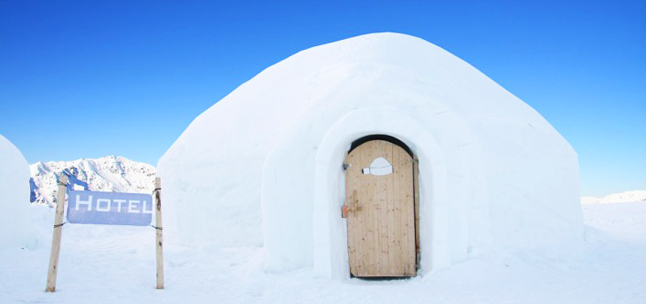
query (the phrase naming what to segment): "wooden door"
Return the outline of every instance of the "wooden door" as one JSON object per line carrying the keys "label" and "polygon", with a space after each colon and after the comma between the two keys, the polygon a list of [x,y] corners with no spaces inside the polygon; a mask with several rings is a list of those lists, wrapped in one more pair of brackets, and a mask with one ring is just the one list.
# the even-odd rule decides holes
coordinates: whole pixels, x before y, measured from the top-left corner
{"label": "wooden door", "polygon": [[346,200],[349,262],[351,274],[356,277],[408,277],[416,275],[416,252],[413,159],[402,147],[383,140],[371,140],[357,147],[349,153],[346,159]]}

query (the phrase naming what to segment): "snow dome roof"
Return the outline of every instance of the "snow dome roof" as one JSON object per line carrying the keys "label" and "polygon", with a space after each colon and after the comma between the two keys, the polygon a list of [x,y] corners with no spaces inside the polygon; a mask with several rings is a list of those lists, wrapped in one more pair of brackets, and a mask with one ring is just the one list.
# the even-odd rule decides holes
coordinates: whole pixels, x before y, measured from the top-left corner
{"label": "snow dome roof", "polygon": [[[186,143],[208,137],[214,141],[227,140],[234,146],[218,147],[216,154],[243,157],[264,154],[275,141],[282,131],[304,121],[303,115],[309,113],[323,113],[340,108],[346,110],[367,105],[413,106],[427,104],[429,99],[441,100],[442,107],[437,107],[438,111],[449,109],[459,114],[481,119],[491,119],[499,117],[547,129],[558,135],[539,114],[469,64],[440,48],[424,40],[403,34],[389,33],[380,33],[360,36],[312,48],[298,53],[268,68],[241,86],[196,118],[162,159],[168,159]],[[409,95],[402,98],[392,98],[388,95],[407,90]],[[424,102],[419,103],[419,95],[425,95]],[[254,134],[241,140],[241,134]]]}
{"label": "snow dome roof", "polygon": [[[431,227],[421,222],[421,229],[433,230],[423,244],[436,243],[450,236],[451,241],[441,246],[445,252],[433,252],[436,263],[445,264],[464,259],[479,246],[495,245],[504,247],[552,240],[557,236],[579,234],[578,179],[576,153],[540,114],[467,63],[433,44],[412,36],[392,33],[378,33],[351,38],[302,51],[268,68],[241,86],[196,118],[160,160],[158,166],[170,210],[166,213],[173,231],[170,237],[187,244],[213,242],[221,246],[246,245],[266,245],[269,259],[296,266],[316,264],[317,258],[312,252],[321,233],[317,208],[332,201],[337,205],[343,201],[339,191],[340,164],[354,140],[368,135],[387,134],[402,141],[420,158],[421,214],[430,218],[444,212],[446,219],[435,218]],[[547,222],[555,225],[539,229]],[[335,225],[341,223],[331,219],[331,227]]]}

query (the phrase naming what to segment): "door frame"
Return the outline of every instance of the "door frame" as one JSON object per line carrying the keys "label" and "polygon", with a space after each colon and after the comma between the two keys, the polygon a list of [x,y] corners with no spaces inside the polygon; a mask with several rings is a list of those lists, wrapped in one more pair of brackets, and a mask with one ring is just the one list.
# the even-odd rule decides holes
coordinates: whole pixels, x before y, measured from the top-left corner
{"label": "door frame", "polygon": [[[346,224],[341,215],[345,192],[343,162],[352,142],[361,137],[373,134],[386,134],[397,138],[405,142],[419,159],[419,207],[420,219],[427,219],[419,223],[420,239],[420,257],[418,276],[422,276],[437,270],[450,268],[451,262],[451,254],[449,238],[450,199],[448,177],[448,166],[446,152],[434,130],[443,130],[446,126],[447,121],[462,127],[456,116],[441,115],[442,119],[433,120],[423,119],[397,107],[387,106],[377,106],[357,109],[349,112],[331,123],[318,142],[314,158],[314,198],[312,232],[312,249],[313,273],[317,277],[341,280],[351,278],[348,271],[347,240]],[[472,142],[474,137],[468,132],[459,132],[451,137],[458,142]],[[483,172],[478,168],[474,168],[474,179],[484,178]],[[458,220],[467,216],[460,212]],[[478,189],[479,193],[486,193],[486,189]]]}

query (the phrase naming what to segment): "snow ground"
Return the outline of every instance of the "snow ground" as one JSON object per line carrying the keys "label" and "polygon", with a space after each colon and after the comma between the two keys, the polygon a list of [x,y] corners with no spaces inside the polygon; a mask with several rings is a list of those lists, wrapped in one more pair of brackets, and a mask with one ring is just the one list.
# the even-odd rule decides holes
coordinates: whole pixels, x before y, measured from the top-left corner
{"label": "snow ground", "polygon": [[263,272],[261,266],[262,248],[240,248],[218,249],[212,246],[203,246],[197,249],[169,246],[165,250],[166,290],[155,290],[154,229],[145,227],[66,225],[64,229],[56,294],[44,293],[49,255],[53,209],[45,207],[32,207],[34,220],[39,224],[39,244],[35,250],[12,248],[0,250],[0,303],[298,303],[594,303],[646,303],[646,202],[583,205],[587,227],[585,248],[576,249],[565,255],[546,255],[538,251],[509,254],[503,257],[468,260],[450,269],[407,280],[379,281],[366,281],[355,279],[340,281],[312,278],[312,269],[303,269],[279,275]]}

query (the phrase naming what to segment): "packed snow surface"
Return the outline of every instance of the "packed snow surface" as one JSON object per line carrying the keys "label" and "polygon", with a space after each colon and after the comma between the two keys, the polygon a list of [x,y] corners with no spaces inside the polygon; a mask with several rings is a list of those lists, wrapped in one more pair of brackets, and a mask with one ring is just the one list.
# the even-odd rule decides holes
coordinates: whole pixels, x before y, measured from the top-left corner
{"label": "packed snow surface", "polygon": [[56,205],[57,178],[63,172],[67,175],[68,179],[75,189],[97,191],[131,193],[151,193],[153,189],[153,184],[156,173],[155,167],[147,164],[130,160],[120,156],[109,156],[96,159],[82,159],[71,161],[63,161],[39,162],[30,166],[31,176],[31,189],[32,201],[38,204]]}
{"label": "packed snow surface", "polygon": [[583,205],[586,227],[586,241],[584,246],[558,255],[550,255],[540,250],[467,260],[448,269],[406,280],[368,281],[357,279],[331,280],[314,278],[312,268],[306,268],[278,275],[263,271],[261,266],[263,251],[261,247],[214,248],[209,245],[193,248],[170,245],[165,248],[165,290],[155,290],[155,262],[154,229],[149,227],[64,225],[56,294],[44,293],[45,288],[53,219],[53,209],[40,206],[31,209],[40,244],[36,249],[26,249],[16,246],[0,249],[0,302],[4,304],[23,303],[64,303],[68,304],[135,303],[274,303],[279,304],[302,303],[371,303],[444,303],[487,304],[514,303],[533,304],[646,303],[646,202]]}
{"label": "packed snow surface", "polygon": [[580,207],[577,155],[565,139],[536,111],[467,63],[437,46],[416,37],[392,33],[379,33],[355,37],[302,51],[266,69],[197,117],[158,162],[165,200],[168,242],[199,247],[209,243],[214,249],[238,246],[265,246],[265,268],[276,273],[311,267],[322,277],[347,278],[346,224],[339,214],[345,197],[343,161],[353,141],[369,135],[386,134],[404,142],[419,160],[421,273],[428,273],[494,250],[544,247],[558,249],[561,242],[574,243],[583,241],[583,221]]}

